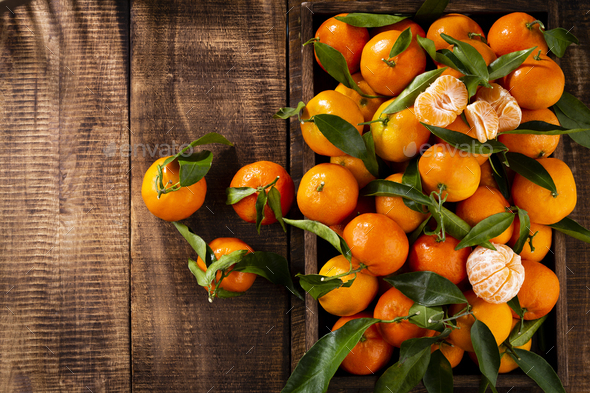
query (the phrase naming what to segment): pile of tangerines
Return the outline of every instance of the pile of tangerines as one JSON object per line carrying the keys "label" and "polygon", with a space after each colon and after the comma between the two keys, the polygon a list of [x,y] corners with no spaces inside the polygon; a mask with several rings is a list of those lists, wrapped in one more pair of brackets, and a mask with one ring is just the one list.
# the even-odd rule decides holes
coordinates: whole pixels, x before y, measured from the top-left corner
{"label": "pile of tangerines", "polygon": [[[356,319],[373,318],[381,322],[368,324],[346,352],[340,367],[357,375],[373,374],[389,363],[394,351],[413,339],[442,336],[431,344],[430,352],[442,354],[451,368],[457,366],[466,354],[478,364],[471,327],[478,321],[485,324],[501,357],[498,373],[507,373],[518,367],[515,348],[530,351],[531,339],[513,347],[507,338],[523,328],[523,321],[542,321],[557,303],[560,289],[558,276],[542,262],[552,246],[552,227],[573,212],[577,199],[575,182],[570,168],[560,159],[550,157],[557,147],[564,129],[551,108],[564,94],[565,77],[558,64],[549,57],[542,24],[526,13],[512,13],[497,20],[487,34],[467,15],[447,14],[434,21],[426,32],[411,19],[370,29],[349,23],[344,13],[328,19],[320,26],[313,40],[319,65],[341,82],[334,90],[325,90],[297,108],[282,108],[276,117],[298,116],[306,145],[328,161],[317,165],[304,174],[296,191],[289,173],[278,164],[262,161],[246,165],[237,172],[227,190],[227,201],[242,219],[259,227],[279,222],[310,230],[329,241],[343,253],[323,263],[318,275],[301,276],[301,285],[329,313],[339,317],[332,334]],[[156,161],[145,174],[142,195],[150,212],[167,221],[178,221],[188,217],[202,206],[206,194],[205,171],[195,176],[197,159],[184,159],[178,155]],[[254,251],[237,238],[217,238],[207,245],[178,227],[200,256],[191,271],[212,297],[231,297],[249,289],[257,275],[244,268],[233,270],[244,253],[229,262],[227,256]],[[465,301],[441,306],[439,319],[416,323],[416,306],[423,306],[388,279],[412,272],[430,272],[462,290]],[[286,217],[294,201],[307,220],[291,220]],[[296,370],[284,391],[296,391],[296,379],[313,372]],[[538,179],[536,171],[551,177],[555,191]],[[507,151],[525,165],[508,167]],[[333,64],[323,64],[319,50],[332,54]],[[211,158],[203,153],[198,164],[210,168]],[[485,61],[486,76],[472,75]],[[459,147],[455,141],[470,141],[472,149]],[[437,321],[452,329],[447,332],[434,327]],[[428,55],[437,69],[427,72]],[[536,132],[514,132],[522,125]],[[409,105],[390,110],[402,100]],[[229,144],[224,138],[206,141]],[[351,147],[352,139],[364,145]]]}

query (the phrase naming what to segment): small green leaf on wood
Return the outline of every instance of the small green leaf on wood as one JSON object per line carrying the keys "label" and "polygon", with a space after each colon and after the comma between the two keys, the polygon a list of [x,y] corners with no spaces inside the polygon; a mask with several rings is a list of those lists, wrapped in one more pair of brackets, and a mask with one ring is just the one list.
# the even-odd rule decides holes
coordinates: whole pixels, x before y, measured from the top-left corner
{"label": "small green leaf on wood", "polygon": [[205,272],[201,270],[198,266],[197,262],[189,258],[188,263],[188,265],[189,269],[196,279],[198,284],[205,287],[209,285],[210,284],[206,281]]}
{"label": "small green leaf on wood", "polygon": [[579,40],[569,31],[563,28],[559,27],[554,29],[544,31],[542,30],[545,40],[548,46],[550,51],[554,53],[559,58],[563,57],[568,46],[572,44],[579,44]]}
{"label": "small green leaf on wood", "polygon": [[214,132],[211,132],[192,142],[175,155],[167,158],[162,164],[162,166],[165,166],[187,152],[187,151],[196,146],[215,143],[224,144],[230,146],[234,145],[226,139],[226,138],[219,134]]}
{"label": "small green leaf on wood", "polygon": [[259,235],[260,233],[261,223],[264,218],[264,209],[266,205],[267,201],[267,195],[265,191],[264,190],[261,192],[259,192],[256,201],[255,205],[256,213],[256,228]]}
{"label": "small green leaf on wood", "polygon": [[515,361],[527,376],[534,380],[537,384],[544,392],[559,393],[564,393],[566,392],[557,374],[545,359],[533,352],[517,348],[513,348],[516,356],[511,355]]}
{"label": "small green leaf on wood", "polygon": [[227,205],[232,205],[253,194],[257,192],[256,188],[250,187],[226,187],[226,193],[227,197],[226,202]]}
{"label": "small green leaf on wood", "polygon": [[425,386],[428,393],[453,393],[453,374],[451,365],[439,348],[438,350],[432,352],[429,364],[423,379],[424,386]]}
{"label": "small green leaf on wood", "polygon": [[367,13],[350,13],[345,16],[336,16],[335,19],[346,23],[353,26],[358,27],[372,28],[385,26],[397,23],[403,20],[408,18],[408,16],[398,15],[377,14]]}
{"label": "small green leaf on wood", "polygon": [[387,369],[378,380],[375,386],[374,393],[388,393],[392,392],[401,393],[407,393],[413,389],[420,381],[426,372],[430,359],[430,347],[427,347],[417,354],[407,359],[403,362],[399,361]]}
{"label": "small green leaf on wood", "polygon": [[212,250],[202,238],[197,235],[187,226],[178,222],[172,222],[179,232],[191,246],[195,251],[200,258],[204,261],[207,267],[217,260]]}
{"label": "small green leaf on wood", "polygon": [[200,152],[194,153],[186,157],[181,155],[178,159],[179,167],[179,179],[181,187],[186,187],[194,184],[201,180],[206,175],[210,169],[212,164],[213,156],[212,152],[206,150]]}
{"label": "small green leaf on wood", "polygon": [[567,235],[583,241],[590,244],[590,231],[582,226],[578,222],[568,217],[566,217],[559,222],[549,225],[550,227],[559,231]]}
{"label": "small green leaf on wood", "polygon": [[338,278],[333,278],[325,280],[330,277],[316,274],[311,274],[307,275],[297,274],[296,277],[300,279],[300,285],[306,292],[316,300],[320,298],[335,289],[343,287],[350,287],[353,283],[356,277],[345,282]]}
{"label": "small green leaf on wood", "polygon": [[229,291],[223,288],[220,288],[216,289],[216,296],[219,298],[230,298],[237,297],[241,296],[245,294],[245,292],[235,292]]}
{"label": "small green leaf on wood", "polygon": [[496,237],[503,233],[511,225],[514,220],[515,214],[508,212],[503,212],[501,213],[497,213],[484,219],[474,226],[471,230],[459,243],[454,249],[457,250],[468,247],[479,245],[484,242]]}
{"label": "small green leaf on wood", "polygon": [[283,218],[284,222],[290,225],[313,233],[328,242],[350,261],[351,259],[351,254],[350,249],[344,239],[334,231],[327,226],[316,221],[308,220],[296,220],[285,218]]}
{"label": "small green leaf on wood", "polygon": [[445,9],[449,2],[449,0],[425,0],[420,7],[416,13],[414,18],[415,22],[424,26],[429,25],[437,19],[443,15]]}
{"label": "small green leaf on wood", "polygon": [[457,286],[447,279],[435,273],[427,271],[421,271],[419,272],[413,272],[387,277],[384,280],[392,285],[413,301],[426,306],[433,307],[451,304],[455,304],[468,303],[461,290]]}
{"label": "small green leaf on wood", "polygon": [[286,233],[286,228],[285,224],[283,220],[281,202],[281,195],[279,191],[273,186],[269,190],[267,195],[268,199],[268,204],[273,212],[275,217],[280,224],[284,231]]}
{"label": "small green leaf on wood", "polygon": [[297,116],[305,106],[306,105],[304,102],[300,101],[297,106],[296,108],[286,107],[280,108],[278,112],[273,115],[273,118],[278,119],[278,118],[283,119],[287,119],[293,116]]}

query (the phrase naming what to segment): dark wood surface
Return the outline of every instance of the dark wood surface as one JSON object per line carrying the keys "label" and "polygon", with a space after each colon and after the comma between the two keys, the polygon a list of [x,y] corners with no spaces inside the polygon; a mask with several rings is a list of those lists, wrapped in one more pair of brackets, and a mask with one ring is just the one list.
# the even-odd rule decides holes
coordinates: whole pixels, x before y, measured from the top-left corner
{"label": "dark wood surface", "polygon": [[[296,183],[310,157],[296,154],[304,149],[297,123],[269,119],[277,107],[299,102],[303,87],[295,82],[301,58],[300,25],[307,11],[295,0],[240,1],[231,3],[186,1],[36,0],[0,11],[0,157],[3,169],[0,173],[0,229],[0,392],[92,391],[259,392],[279,391],[305,348],[305,336],[298,327],[317,310],[315,302],[297,302],[288,292],[259,278],[245,297],[209,303],[185,265],[193,252],[171,225],[150,216],[138,194],[144,171],[166,149],[161,144],[182,145],[210,131],[220,132],[236,143],[236,148],[213,146],[215,161],[209,176],[206,206],[185,222],[206,240],[236,235],[258,250],[273,251],[289,257],[293,274],[305,269],[304,238],[299,230],[283,234],[277,225],[264,228],[260,236],[225,204],[224,190],[239,167],[256,160],[271,160],[288,167]],[[568,313],[563,328],[569,356],[569,392],[585,392],[590,384],[588,333],[590,304],[590,246],[566,237]],[[559,25],[572,30],[582,43],[570,48],[560,64],[567,76],[566,89],[590,105],[589,1],[555,2]],[[590,195],[588,153],[565,137],[562,143],[563,156],[578,180],[578,206],[571,217],[590,228],[588,200]],[[524,9],[545,2],[503,1],[493,3],[499,9]],[[346,386],[335,382],[333,391],[369,391],[351,379]],[[135,148],[135,153],[125,154],[126,143]],[[453,7],[472,2],[451,1]]]}

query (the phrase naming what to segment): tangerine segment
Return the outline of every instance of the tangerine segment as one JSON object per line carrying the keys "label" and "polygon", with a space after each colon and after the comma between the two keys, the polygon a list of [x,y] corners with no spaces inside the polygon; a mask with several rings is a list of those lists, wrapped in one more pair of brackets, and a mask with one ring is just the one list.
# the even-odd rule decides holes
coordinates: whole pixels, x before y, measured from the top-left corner
{"label": "tangerine segment", "polygon": [[525,270],[521,263],[521,258],[509,247],[503,244],[491,243],[495,246],[496,251],[479,246],[471,253],[467,261],[467,275],[475,293],[479,297],[490,303],[497,304],[505,303],[512,299],[518,292],[523,284],[525,277]]}
{"label": "tangerine segment", "polygon": [[475,193],[478,187],[481,175],[481,169],[477,161],[474,157],[468,156],[468,153],[455,149],[446,144],[435,144],[428,149],[422,156],[419,161],[419,170],[422,180],[424,192],[428,194],[435,191],[438,192],[441,187],[443,188],[443,197],[446,196],[448,202],[457,202],[466,199]]}
{"label": "tangerine segment", "polygon": [[427,124],[440,127],[445,127],[452,123],[463,111],[467,106],[469,97],[465,84],[453,76],[447,75],[443,75],[438,78],[423,92],[416,98],[414,105],[416,117],[418,120]]}
{"label": "tangerine segment", "polygon": [[477,101],[467,106],[464,113],[470,125],[475,131],[476,138],[482,143],[484,143],[488,140],[495,139],[497,135],[499,127],[499,119],[493,107],[487,101]]}
{"label": "tangerine segment", "polygon": [[[318,299],[319,302],[325,310],[331,314],[339,316],[349,316],[365,310],[377,294],[378,288],[377,278],[373,276],[361,272],[356,274],[353,273],[340,278],[343,282],[347,282],[355,277],[354,281],[350,287],[343,287],[335,289]],[[319,274],[330,277],[336,275],[348,272],[350,268],[350,263],[342,254],[329,260],[321,269]],[[355,269],[359,267],[359,261],[352,257],[352,267]]]}
{"label": "tangerine segment", "polygon": [[499,122],[498,132],[502,132],[516,129],[521,122],[522,112],[516,100],[508,91],[498,84],[494,83],[491,83],[492,88],[481,87],[475,95],[475,99],[478,101],[486,101],[491,105],[498,116]]}
{"label": "tangerine segment", "polygon": [[577,193],[576,184],[572,173],[567,164],[560,160],[555,158],[543,158],[537,160],[545,169],[554,181],[557,191],[557,195],[553,196],[551,191],[535,184],[529,180],[518,174],[515,176],[511,190],[514,204],[528,212],[531,222],[547,225],[555,223],[561,220],[571,213],[575,207],[577,202]]}

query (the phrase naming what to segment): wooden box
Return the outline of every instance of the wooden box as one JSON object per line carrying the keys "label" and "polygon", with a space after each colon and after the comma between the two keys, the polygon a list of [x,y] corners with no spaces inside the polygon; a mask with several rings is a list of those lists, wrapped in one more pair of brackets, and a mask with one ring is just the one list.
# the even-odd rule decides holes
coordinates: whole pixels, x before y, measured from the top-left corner
{"label": "wooden box", "polygon": [[[568,383],[566,332],[567,316],[565,242],[562,233],[554,231],[553,246],[544,263],[555,270],[561,285],[559,301],[544,325],[544,329],[538,332],[533,344],[533,350],[545,357],[557,372],[566,387]],[[385,3],[353,1],[340,3],[308,2],[301,4],[301,25],[300,42],[304,43],[314,36],[316,30],[326,19],[340,13],[364,12],[369,13],[414,13],[423,2],[412,0],[398,3]],[[557,5],[552,1],[500,1],[492,3],[471,3],[459,5],[451,1],[445,12],[457,12],[469,15],[479,23],[485,32],[497,18],[508,13],[518,11],[526,12],[545,22],[548,27],[557,27]],[[300,317],[292,317],[292,329],[294,346],[292,364],[296,364],[303,352],[310,348],[320,337],[327,333],[337,318],[326,313],[311,296],[307,295],[305,307]],[[292,92],[300,87],[302,101],[307,102],[321,91],[334,88],[338,83],[317,65],[313,53],[313,48],[309,45],[300,49],[301,62],[291,65],[290,80]],[[312,233],[292,234],[292,244],[297,245],[296,250],[304,255],[305,274],[317,273],[320,266],[330,257],[334,255],[331,247]],[[331,382],[329,391],[348,392],[371,391],[379,375],[362,377],[353,376],[339,370]],[[454,383],[456,388],[466,388],[468,392],[479,386],[480,372],[465,355],[462,363],[454,370]],[[297,149],[291,148],[292,171],[295,175],[303,173],[318,163],[327,161],[325,157],[317,156],[302,142]],[[498,376],[497,387],[533,388],[537,385],[518,368],[511,373]],[[295,120],[291,125],[291,133],[301,133]],[[559,147],[554,156],[559,158],[563,155]],[[298,351],[295,344],[303,347]],[[291,54],[298,49],[293,47]],[[292,136],[292,141],[298,138]]]}

